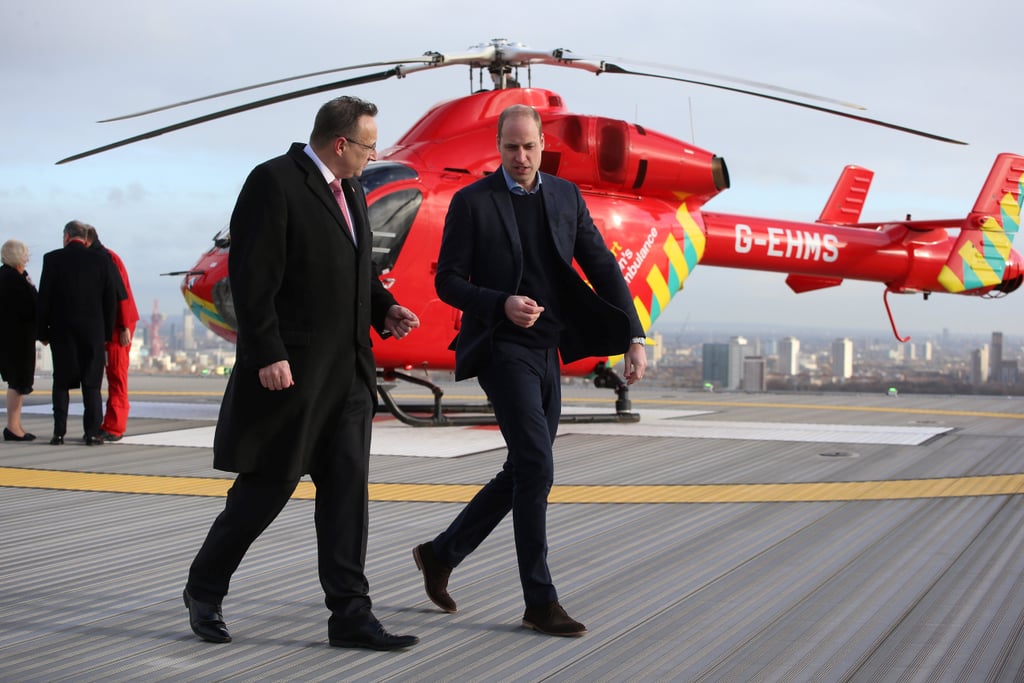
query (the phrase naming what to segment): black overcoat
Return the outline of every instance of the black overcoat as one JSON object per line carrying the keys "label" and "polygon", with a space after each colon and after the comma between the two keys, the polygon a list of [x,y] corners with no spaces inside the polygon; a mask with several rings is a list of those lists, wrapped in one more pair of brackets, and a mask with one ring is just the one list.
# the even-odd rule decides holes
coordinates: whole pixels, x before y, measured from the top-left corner
{"label": "black overcoat", "polygon": [[[357,231],[358,247],[354,244],[339,208],[321,172],[296,142],[286,154],[258,165],[244,183],[230,221],[229,277],[237,321],[237,359],[224,395],[214,441],[214,467],[230,472],[255,472],[293,480],[308,472],[318,457],[330,457],[330,446],[343,403],[357,374],[368,392],[376,393],[376,370],[371,348],[370,324],[383,334],[386,313],[395,300],[382,286],[371,260],[372,240],[363,190],[357,179],[342,180]],[[286,390],[270,391],[260,385],[257,370],[280,360],[288,360],[295,384]]]}
{"label": "black overcoat", "polygon": [[34,381],[35,358],[37,291],[25,273],[19,273],[14,267],[3,265],[0,268],[0,310],[2,318],[3,331],[0,335],[0,375],[10,384],[19,388],[31,388]]}
{"label": "black overcoat", "polygon": [[50,345],[53,361],[53,385],[74,388],[81,384],[88,386],[101,386],[105,365],[105,341],[112,336],[115,322],[116,290],[110,274],[109,259],[106,255],[90,249],[81,241],[72,240],[64,248],[44,254],[38,294],[38,338]]}
{"label": "black overcoat", "polygon": [[[523,252],[509,191],[501,169],[456,192],[447,213],[434,284],[440,299],[463,312],[460,330],[453,344],[456,354],[456,380],[475,376],[489,353],[495,329],[505,318],[504,301],[517,292],[523,273]],[[563,328],[559,345],[562,360],[567,363],[586,357],[625,354],[631,338],[645,335],[620,268],[594,224],[577,185],[549,174],[542,174],[542,194],[548,225],[562,270],[554,276],[562,287]],[[586,284],[571,265],[574,260],[580,265],[593,289]]]}

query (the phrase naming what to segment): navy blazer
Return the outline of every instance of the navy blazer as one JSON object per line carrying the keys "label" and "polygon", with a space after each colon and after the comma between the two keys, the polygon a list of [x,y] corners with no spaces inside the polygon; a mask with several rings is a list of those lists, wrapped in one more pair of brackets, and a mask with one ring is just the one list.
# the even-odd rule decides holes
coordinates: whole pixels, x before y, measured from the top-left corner
{"label": "navy blazer", "polygon": [[[456,379],[473,378],[488,355],[496,327],[505,319],[504,300],[517,293],[522,278],[524,257],[510,195],[501,169],[456,192],[447,212],[434,284],[440,299],[463,312],[460,330],[452,344],[456,352]],[[559,345],[562,361],[568,363],[590,356],[604,356],[625,353],[631,337],[645,335],[620,268],[592,220],[578,186],[556,176],[541,174],[543,199],[549,229],[562,269],[554,276],[562,291],[563,329]],[[581,278],[571,264],[576,260],[593,289]]]}

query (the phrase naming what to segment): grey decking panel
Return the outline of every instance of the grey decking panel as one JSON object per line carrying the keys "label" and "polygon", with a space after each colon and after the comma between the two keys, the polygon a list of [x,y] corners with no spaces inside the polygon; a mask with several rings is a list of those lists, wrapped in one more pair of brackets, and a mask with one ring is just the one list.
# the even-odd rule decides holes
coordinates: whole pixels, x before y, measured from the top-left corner
{"label": "grey decking panel", "polygon": [[[460,612],[441,615],[426,601],[409,549],[440,531],[461,505],[372,502],[368,569],[376,612],[391,631],[417,633],[423,642],[405,653],[343,651],[326,647],[326,612],[316,574],[311,501],[293,501],[251,550],[237,573],[224,609],[236,641],[225,647],[198,642],[188,631],[180,591],[190,559],[223,501],[216,498],[0,489],[0,679],[16,681],[213,680],[1015,680],[1024,655],[1024,496],[846,502],[670,505],[551,505],[549,519],[552,569],[564,604],[591,628],[583,639],[549,639],[518,628],[522,609],[508,520],[451,578]],[[957,431],[920,446],[857,446],[851,458],[822,457],[829,444],[567,435],[556,444],[558,483],[693,483],[831,481],[1019,473],[1024,467],[1019,423],[970,414],[939,418]],[[220,477],[209,469],[209,451],[131,446],[42,448],[3,444],[3,466]],[[484,483],[496,470],[504,454],[499,451],[450,460],[374,457],[372,481]],[[908,415],[759,408],[758,401],[786,402],[774,397],[740,397],[736,408],[718,406],[715,419],[836,423],[909,424]],[[950,410],[1009,412],[1017,403],[945,397],[900,398],[901,405]],[[825,396],[822,403],[890,405],[874,397]],[[131,423],[134,431],[167,426],[147,418]]]}

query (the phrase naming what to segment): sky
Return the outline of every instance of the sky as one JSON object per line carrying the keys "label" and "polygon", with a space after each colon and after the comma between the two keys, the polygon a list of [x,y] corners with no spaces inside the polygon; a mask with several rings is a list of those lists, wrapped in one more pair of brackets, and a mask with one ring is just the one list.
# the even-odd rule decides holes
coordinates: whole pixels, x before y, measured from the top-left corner
{"label": "sky", "polygon": [[[241,183],[255,164],[284,152],[292,141],[306,141],[316,109],[334,94],[314,95],[169,134],[65,165],[54,164],[66,156],[189,118],[284,91],[279,87],[125,121],[100,124],[98,120],[265,81],[349,65],[417,56],[429,51],[455,53],[500,37],[544,51],[564,48],[642,71],[661,65],[728,75],[862,104],[867,116],[966,141],[969,146],[955,146],[751,97],[664,81],[545,67],[533,69],[533,85],[557,91],[573,112],[623,119],[694,143],[725,158],[733,186],[705,206],[710,211],[811,221],[817,216],[843,166],[854,163],[876,172],[862,218],[867,221],[962,217],[969,211],[998,152],[1024,153],[1024,86],[1016,1],[984,0],[968,4],[946,0],[797,0],[713,2],[646,0],[573,3],[527,0],[504,6],[462,0],[268,3],[181,0],[171,3],[129,3],[122,0],[7,0],[0,9],[0,238],[24,240],[33,254],[28,270],[37,282],[43,254],[60,246],[62,225],[75,218],[96,226],[102,241],[125,260],[141,314],[182,312],[179,279],[160,274],[189,269],[227,222]],[[796,295],[785,284],[783,275],[698,266],[657,324],[666,328],[716,326],[743,335],[745,325],[777,328],[781,337],[794,327],[890,331],[879,283],[846,282],[838,288]],[[940,332],[1024,334],[1024,291],[996,301],[946,295],[889,297],[900,334],[921,337]],[[380,149],[397,140],[432,104],[469,93],[467,68],[451,67],[347,90],[377,104]],[[329,76],[296,83],[304,87],[337,79]]]}

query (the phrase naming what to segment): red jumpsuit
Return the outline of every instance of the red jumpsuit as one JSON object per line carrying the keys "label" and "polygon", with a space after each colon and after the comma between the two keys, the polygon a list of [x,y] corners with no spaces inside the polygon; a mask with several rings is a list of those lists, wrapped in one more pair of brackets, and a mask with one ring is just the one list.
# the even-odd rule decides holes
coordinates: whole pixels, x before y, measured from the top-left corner
{"label": "red jumpsuit", "polygon": [[[101,430],[119,438],[124,434],[130,407],[127,386],[129,359],[131,343],[139,316],[124,263],[116,253],[107,249],[121,276],[127,295],[125,299],[118,301],[114,332],[112,338],[105,343],[107,355],[106,374],[108,384],[106,409]],[[127,330],[128,344],[122,346],[120,337],[122,330]]]}

